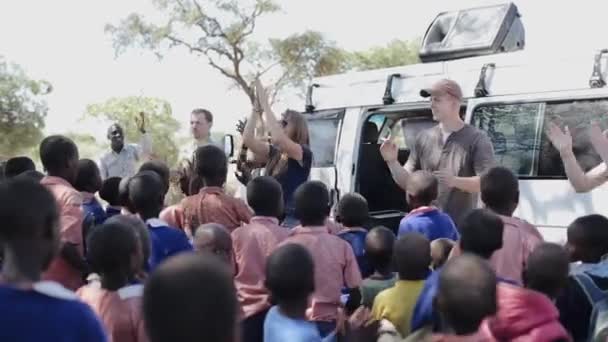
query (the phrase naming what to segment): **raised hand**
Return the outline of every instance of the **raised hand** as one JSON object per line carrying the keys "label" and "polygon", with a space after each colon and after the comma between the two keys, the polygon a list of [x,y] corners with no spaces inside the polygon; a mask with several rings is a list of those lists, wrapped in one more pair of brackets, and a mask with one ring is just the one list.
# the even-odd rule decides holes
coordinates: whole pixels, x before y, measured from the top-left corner
{"label": "raised hand", "polygon": [[262,110],[266,111],[268,110],[270,106],[269,101],[268,94],[266,90],[262,84],[259,78],[254,82],[255,87],[255,91],[257,98],[257,100]]}
{"label": "raised hand", "polygon": [[387,163],[395,161],[399,160],[398,159],[398,148],[396,144],[391,140],[389,140],[391,139],[387,140],[382,144],[380,148],[380,152],[383,158]]}
{"label": "raised hand", "polygon": [[138,129],[141,133],[145,133],[146,131],[145,126],[146,128],[146,118],[145,111],[144,113],[143,111],[138,114],[140,115],[135,118]]}
{"label": "raised hand", "polygon": [[597,122],[592,122],[589,132],[590,140],[593,147],[597,154],[601,157],[604,162],[608,162],[608,139],[606,136],[606,131],[602,132],[601,128]]}
{"label": "raised hand", "polygon": [[247,122],[247,118],[243,119],[241,119],[237,121],[236,128],[237,132],[243,135],[245,127],[246,127]]}
{"label": "raised hand", "polygon": [[563,131],[558,125],[553,122],[550,122],[546,131],[547,136],[555,148],[561,153],[565,153],[572,150],[572,138],[567,125]]}

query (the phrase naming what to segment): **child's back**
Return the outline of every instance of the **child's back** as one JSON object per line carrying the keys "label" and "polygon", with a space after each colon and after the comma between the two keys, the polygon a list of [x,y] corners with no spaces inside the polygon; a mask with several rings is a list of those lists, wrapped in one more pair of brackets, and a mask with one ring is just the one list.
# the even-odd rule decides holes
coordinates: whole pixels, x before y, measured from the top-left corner
{"label": "child's back", "polygon": [[407,336],[410,332],[410,324],[414,308],[424,285],[424,282],[429,272],[430,258],[430,249],[429,242],[423,235],[416,233],[409,233],[400,238],[395,245],[394,255],[394,259],[399,275],[399,279],[392,288],[383,291],[376,296],[372,310],[372,314],[376,320],[387,319],[392,323],[403,337]]}
{"label": "child's back", "polygon": [[322,340],[314,323],[303,319],[293,319],[282,314],[278,306],[274,306],[269,311],[266,317],[264,328],[264,342],[281,342],[285,341],[296,342],[321,342]]}
{"label": "child's back", "polygon": [[0,286],[0,341],[63,341],[67,342],[94,341],[107,341],[104,332],[98,319],[87,305],[78,301],[77,297],[70,291],[53,282],[41,282],[35,283],[31,289],[20,289],[4,285]]}
{"label": "child's back", "polygon": [[363,280],[361,288],[362,305],[368,308],[372,308],[375,297],[384,290],[394,286],[398,276],[393,271],[392,261],[395,238],[394,232],[385,227],[376,227],[369,232],[365,240],[365,253],[374,272],[371,276]]}
{"label": "child's back", "polygon": [[143,285],[132,285],[121,288],[116,291],[111,291],[100,288],[99,284],[94,283],[84,286],[78,290],[77,294],[83,302],[87,303],[100,318],[106,328],[106,332],[113,342],[139,342],[146,341],[144,323],[141,311],[143,289]]}
{"label": "child's back", "polygon": [[450,216],[442,212],[438,208],[428,207],[421,207],[411,211],[411,212],[403,218],[399,226],[398,236],[401,236],[409,232],[416,232],[422,234],[430,241],[442,238],[446,238],[452,240],[458,240],[459,236],[455,225]]}
{"label": "child's back", "polygon": [[185,233],[177,228],[169,227],[168,224],[158,219],[150,219],[146,221],[146,223],[149,229],[151,247],[151,254],[149,262],[150,271],[157,267],[164,260],[179,253],[192,250],[192,246]]}
{"label": "child's back", "polygon": [[370,276],[373,272],[365,254],[365,242],[368,231],[362,227],[369,221],[369,208],[366,199],[358,193],[350,193],[344,195],[338,204],[337,213],[337,220],[346,228],[338,233],[338,236],[350,244],[357,259],[360,271],[364,278]]}

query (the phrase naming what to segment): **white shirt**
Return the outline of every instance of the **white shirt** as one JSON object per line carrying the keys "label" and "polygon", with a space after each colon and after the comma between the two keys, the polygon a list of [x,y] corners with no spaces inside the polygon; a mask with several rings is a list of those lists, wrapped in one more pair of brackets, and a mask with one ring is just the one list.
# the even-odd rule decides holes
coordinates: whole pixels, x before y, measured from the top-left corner
{"label": "white shirt", "polygon": [[152,146],[151,137],[147,134],[143,134],[140,144],[129,144],[124,146],[122,150],[118,153],[112,150],[103,155],[99,163],[100,170],[102,179],[114,177],[126,178],[135,175],[137,163],[145,157],[150,155]]}

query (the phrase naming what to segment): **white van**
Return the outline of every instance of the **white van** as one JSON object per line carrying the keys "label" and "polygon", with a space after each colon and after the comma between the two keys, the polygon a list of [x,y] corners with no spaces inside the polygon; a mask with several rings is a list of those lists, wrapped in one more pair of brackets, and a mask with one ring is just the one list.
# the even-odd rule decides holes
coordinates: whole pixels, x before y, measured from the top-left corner
{"label": "white van", "polygon": [[432,120],[429,100],[421,97],[418,91],[443,78],[453,79],[461,85],[465,97],[462,112],[467,122],[486,131],[493,142],[498,164],[507,167],[519,176],[521,197],[516,215],[537,226],[548,241],[565,241],[565,227],[578,216],[594,213],[608,214],[608,186],[602,186],[588,194],[576,194],[566,178],[558,152],[553,148],[544,131],[548,121],[556,121],[568,126],[573,135],[575,155],[585,171],[589,170],[601,162],[589,142],[587,128],[592,120],[599,121],[604,129],[608,128],[608,88],[604,87],[607,70],[604,55],[608,50],[565,57],[558,52],[540,56],[530,56],[524,49],[523,27],[514,4],[507,4],[440,14],[427,31],[421,51],[423,63],[394,68],[344,74],[317,78],[309,88],[306,107],[314,156],[312,178],[323,181],[332,189],[334,200],[346,193],[356,191],[367,198],[376,221],[394,229],[407,210],[404,194],[393,181],[379,153],[381,141],[392,134],[400,146],[399,161],[405,163],[417,132],[437,124]]}

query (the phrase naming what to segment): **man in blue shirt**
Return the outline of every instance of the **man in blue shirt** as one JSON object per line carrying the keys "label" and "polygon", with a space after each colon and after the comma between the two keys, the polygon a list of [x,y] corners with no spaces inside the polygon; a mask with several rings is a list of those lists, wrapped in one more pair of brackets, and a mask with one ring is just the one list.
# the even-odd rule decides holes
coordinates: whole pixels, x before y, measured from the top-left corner
{"label": "man in blue shirt", "polygon": [[147,223],[149,230],[152,249],[149,264],[150,271],[160,264],[164,260],[169,257],[185,251],[191,251],[192,247],[185,233],[177,228],[169,227],[167,223],[161,221],[158,217],[163,206],[165,193],[165,186],[159,175],[151,171],[142,171],[135,176],[129,181],[128,190],[130,202],[137,214]]}
{"label": "man in blue shirt", "polygon": [[410,175],[407,185],[407,199],[411,209],[410,213],[402,219],[399,227],[398,236],[402,235],[409,232],[416,232],[425,235],[430,242],[440,238],[445,238],[456,241],[459,237],[456,227],[450,216],[433,206],[432,203],[436,201],[438,194],[438,180],[434,175],[426,171],[416,171]]}

